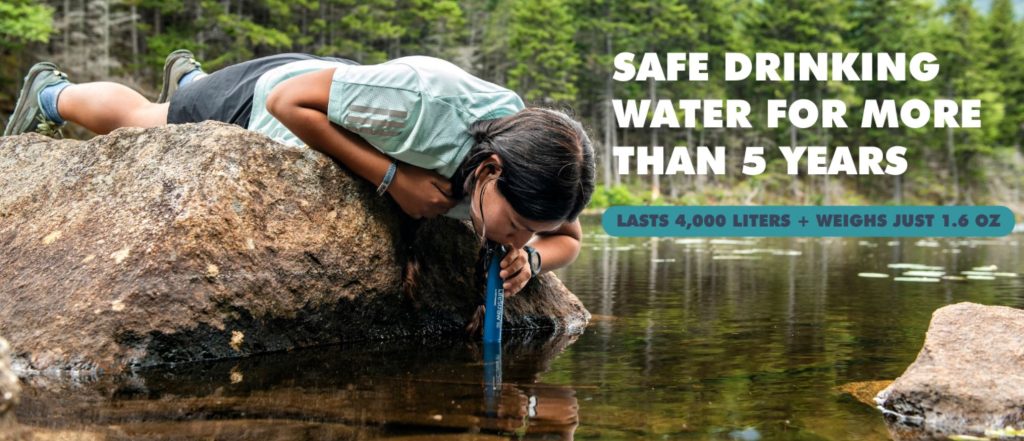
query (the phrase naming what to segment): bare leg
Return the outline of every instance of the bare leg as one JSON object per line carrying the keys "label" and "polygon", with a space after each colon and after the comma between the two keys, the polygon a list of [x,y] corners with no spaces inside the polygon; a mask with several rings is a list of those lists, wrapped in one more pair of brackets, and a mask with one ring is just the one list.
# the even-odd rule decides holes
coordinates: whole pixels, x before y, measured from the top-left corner
{"label": "bare leg", "polygon": [[76,123],[97,134],[105,134],[121,127],[140,127],[145,128],[165,125],[167,120],[168,103],[160,104],[152,103],[143,96],[129,87],[114,82],[92,82],[72,85],[64,89],[58,97],[58,112],[63,119]]}

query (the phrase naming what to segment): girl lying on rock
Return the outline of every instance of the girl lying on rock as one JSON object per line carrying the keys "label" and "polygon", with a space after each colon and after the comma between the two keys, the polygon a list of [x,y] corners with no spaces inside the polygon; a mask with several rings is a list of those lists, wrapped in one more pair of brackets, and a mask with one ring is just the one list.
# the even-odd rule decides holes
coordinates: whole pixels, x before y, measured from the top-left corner
{"label": "girl lying on rock", "polygon": [[264,134],[286,145],[309,146],[332,157],[377,187],[378,195],[388,193],[411,218],[428,218],[440,215],[472,220],[477,234],[511,249],[502,262],[505,295],[514,295],[539,273],[568,265],[577,258],[582,234],[577,217],[588,202],[594,188],[595,163],[592,145],[581,124],[563,113],[543,108],[526,108],[516,93],[473,76],[448,61],[422,56],[403,57],[375,65],[360,65],[352,60],[299,54],[283,54],[246,61],[206,75],[188,50],[178,50],[166,57],[163,87],[155,104],[127,86],[110,82],[71,84],[52,62],[37,63],[29,72],[4,135],[15,135],[31,130],[54,131],[70,120],[100,135],[122,127],[148,127],[213,120],[234,124]]}

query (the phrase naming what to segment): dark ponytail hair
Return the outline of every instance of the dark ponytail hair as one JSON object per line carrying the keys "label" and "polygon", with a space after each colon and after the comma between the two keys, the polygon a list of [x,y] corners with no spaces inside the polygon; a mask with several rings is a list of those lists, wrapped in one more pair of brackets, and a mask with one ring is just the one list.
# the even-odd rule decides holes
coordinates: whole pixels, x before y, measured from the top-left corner
{"label": "dark ponytail hair", "polygon": [[502,118],[477,121],[470,126],[469,132],[476,142],[451,179],[454,196],[460,200],[476,183],[475,169],[494,153],[502,160],[502,171],[497,181],[498,189],[517,213],[532,221],[573,221],[588,203],[595,187],[595,160],[592,144],[582,125],[563,112],[549,109],[532,107]]}

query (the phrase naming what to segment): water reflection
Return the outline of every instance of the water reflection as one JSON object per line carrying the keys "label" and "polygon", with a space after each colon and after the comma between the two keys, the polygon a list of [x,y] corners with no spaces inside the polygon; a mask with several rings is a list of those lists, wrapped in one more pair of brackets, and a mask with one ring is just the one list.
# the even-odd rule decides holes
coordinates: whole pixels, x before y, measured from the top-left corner
{"label": "water reflection", "polygon": [[488,408],[485,396],[482,346],[469,341],[421,341],[366,348],[307,350],[243,360],[188,365],[157,371],[147,371],[119,381],[103,381],[75,386],[37,381],[29,385],[17,413],[22,432],[101,439],[137,439],[158,440],[212,437],[219,439],[376,439],[413,436],[417,439],[487,439],[488,434],[512,434],[518,439],[572,439],[579,420],[575,388],[539,382],[538,377],[574,338],[562,336],[552,338],[519,335],[504,342],[502,382],[496,385],[493,406]]}
{"label": "water reflection", "polygon": [[594,314],[589,328],[577,339],[519,338],[505,341],[500,382],[489,402],[485,387],[483,347],[467,341],[415,341],[387,347],[323,349],[141,373],[126,383],[90,383],[80,387],[30,386],[18,414],[21,423],[37,430],[64,431],[97,439],[493,439],[772,439],[884,440],[910,433],[887,428],[880,413],[839,388],[847,383],[894,379],[915,359],[934,309],[960,301],[1024,307],[1024,279],[1017,277],[921,284],[857,277],[861,271],[901,275],[888,264],[911,263],[939,266],[948,274],[994,264],[1002,271],[1024,273],[1019,236],[987,240],[849,239],[732,239],[614,238],[603,235],[597,219],[587,220],[585,246],[576,263],[557,274]]}
{"label": "water reflection", "polygon": [[1018,276],[983,282],[945,282],[926,285],[857,277],[858,272],[876,271],[899,276],[889,263],[911,262],[939,266],[951,274],[982,265],[998,265],[999,271],[1022,272],[1018,237],[983,240],[945,239],[923,242],[918,239],[752,239],[616,238],[602,235],[598,228],[588,230],[584,252],[576,263],[558,274],[595,314],[594,323],[542,378],[563,384],[593,384],[597,390],[579,390],[581,424],[576,433],[581,438],[618,439],[732,439],[756,436],[766,439],[890,439],[890,434],[879,412],[836,388],[854,381],[893,380],[913,361],[922,343],[932,311],[944,305],[962,301],[1024,307],[1024,285]]}

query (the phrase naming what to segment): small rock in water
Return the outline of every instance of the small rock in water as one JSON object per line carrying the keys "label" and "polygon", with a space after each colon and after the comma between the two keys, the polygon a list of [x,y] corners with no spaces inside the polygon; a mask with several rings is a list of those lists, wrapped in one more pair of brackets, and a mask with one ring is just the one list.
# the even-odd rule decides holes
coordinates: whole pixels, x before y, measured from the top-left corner
{"label": "small rock in water", "polygon": [[960,303],[939,308],[932,316],[922,349],[913,364],[887,388],[878,394],[876,401],[887,415],[899,417],[894,423],[902,426],[891,430],[901,430],[904,421],[927,434],[927,439],[945,439],[950,435],[980,435],[992,429],[1024,424],[1021,406],[1024,399],[1024,373],[1024,310],[1000,306],[988,306],[970,303]]}

